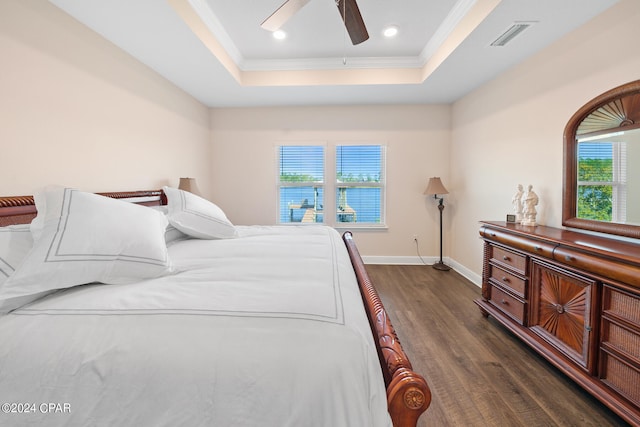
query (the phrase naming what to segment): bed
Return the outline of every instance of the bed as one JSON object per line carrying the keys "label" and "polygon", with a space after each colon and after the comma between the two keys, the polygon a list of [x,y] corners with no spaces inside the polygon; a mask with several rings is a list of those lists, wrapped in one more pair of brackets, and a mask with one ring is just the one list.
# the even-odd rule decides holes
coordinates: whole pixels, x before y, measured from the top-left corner
{"label": "bed", "polygon": [[425,379],[414,372],[367,272],[349,231],[340,236],[333,228],[322,226],[232,226],[216,205],[177,189],[93,194],[56,186],[34,196],[0,198],[0,425],[236,426],[413,426],[432,401]]}

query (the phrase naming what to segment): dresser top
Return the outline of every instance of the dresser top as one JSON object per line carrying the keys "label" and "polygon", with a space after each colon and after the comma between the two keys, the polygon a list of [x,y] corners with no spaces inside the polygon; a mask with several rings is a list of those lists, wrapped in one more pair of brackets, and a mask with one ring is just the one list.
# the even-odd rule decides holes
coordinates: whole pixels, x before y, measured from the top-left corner
{"label": "dresser top", "polygon": [[596,235],[575,231],[539,225],[533,226],[526,226],[516,223],[510,223],[502,221],[481,221],[482,228],[492,228],[538,240],[568,247],[585,252],[598,254],[602,256],[614,258],[633,264],[640,265],[640,241],[637,243]]}

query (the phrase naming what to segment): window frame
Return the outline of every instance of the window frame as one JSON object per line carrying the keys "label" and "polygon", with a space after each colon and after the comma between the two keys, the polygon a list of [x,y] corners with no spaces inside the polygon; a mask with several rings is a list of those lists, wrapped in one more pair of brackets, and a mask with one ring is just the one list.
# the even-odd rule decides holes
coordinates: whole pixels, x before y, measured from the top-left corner
{"label": "window frame", "polygon": [[[323,224],[339,229],[386,229],[386,214],[387,144],[373,141],[361,142],[311,142],[287,141],[276,143],[275,148],[276,190],[276,207],[277,211],[276,224],[281,225],[304,225]],[[337,146],[379,146],[381,150],[381,161],[380,182],[373,183],[361,182],[338,182],[337,171]],[[286,182],[281,181],[280,171],[281,167],[280,148],[286,146],[311,146],[323,148],[323,179],[322,183],[314,182]],[[337,194],[339,187],[365,187],[380,188],[380,223],[366,222],[339,222],[337,216],[338,205]],[[307,223],[290,221],[283,222],[281,212],[281,191],[282,187],[315,187],[322,188],[323,196],[322,222],[311,222]]]}
{"label": "window frame", "polygon": [[[317,188],[321,188],[323,195],[323,206],[326,205],[326,197],[327,191],[326,186],[327,180],[326,176],[327,172],[327,145],[324,143],[310,143],[293,142],[289,143],[281,143],[275,146],[276,185],[277,209],[276,223],[279,225],[303,225],[326,224],[326,216],[323,212],[323,219],[319,222],[315,221],[308,223],[292,221],[282,222],[282,213],[281,188],[288,188],[308,187]],[[322,181],[310,181],[290,182],[281,180],[281,147],[314,147],[322,149],[322,168],[323,174]]]}
{"label": "window frame", "polygon": [[[579,151],[580,143],[610,143],[612,146],[612,172],[610,181],[590,181],[580,180],[578,175],[576,178],[576,210],[580,204],[580,188],[587,186],[602,186],[611,187],[612,194],[611,197],[611,218],[610,222],[618,223],[622,223],[626,222],[626,193],[627,189],[626,176],[626,163],[627,159],[626,152],[626,143],[621,141],[609,140],[600,137],[596,138],[589,138],[579,139],[575,149]],[[580,159],[579,152],[576,156],[579,163]],[[579,174],[579,165],[576,172]],[[576,216],[580,213],[576,211]]]}
{"label": "window frame", "polygon": [[[335,211],[333,222],[335,228],[347,228],[351,229],[360,228],[386,228],[386,170],[387,148],[386,144],[370,142],[352,143],[344,142],[346,143],[336,143],[333,147],[333,165],[334,169],[332,177],[334,176],[332,192],[336,198],[333,211]],[[338,168],[337,164],[338,160],[337,155],[338,151],[338,147],[359,147],[380,147],[380,179],[378,182],[366,181],[350,181],[342,182],[338,181]],[[361,187],[368,188],[380,188],[380,222],[356,222],[346,222],[338,221],[338,188],[359,188]]]}

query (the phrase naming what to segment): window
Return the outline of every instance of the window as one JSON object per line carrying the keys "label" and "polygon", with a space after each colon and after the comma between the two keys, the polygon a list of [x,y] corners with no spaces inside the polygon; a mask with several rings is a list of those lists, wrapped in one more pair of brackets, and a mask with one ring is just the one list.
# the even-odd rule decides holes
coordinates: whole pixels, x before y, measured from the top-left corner
{"label": "window", "polygon": [[341,145],[336,147],[336,223],[384,224],[383,212],[384,186],[383,176],[384,155],[383,147],[378,145],[365,146],[357,145]]}
{"label": "window", "polygon": [[[384,170],[385,164],[384,147],[379,145],[333,145],[329,146],[309,145],[286,145],[278,147],[279,191],[279,223],[324,223],[338,225],[347,223],[351,226],[379,226],[384,224]],[[325,176],[335,176],[334,180],[325,181]],[[334,162],[326,162],[333,157]]]}
{"label": "window", "polygon": [[588,141],[578,142],[578,184],[577,217],[584,219],[619,222],[625,222],[626,218],[626,146],[625,142],[605,141]]}

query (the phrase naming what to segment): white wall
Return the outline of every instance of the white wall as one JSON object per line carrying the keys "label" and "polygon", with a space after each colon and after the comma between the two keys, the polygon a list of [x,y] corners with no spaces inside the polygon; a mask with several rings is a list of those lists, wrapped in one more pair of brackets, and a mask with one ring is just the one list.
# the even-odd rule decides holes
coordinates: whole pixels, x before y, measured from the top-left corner
{"label": "white wall", "polygon": [[452,202],[458,207],[451,233],[451,257],[477,274],[481,275],[482,247],[478,236],[479,220],[504,220],[506,214],[512,212],[511,199],[518,183],[533,185],[540,198],[538,221],[542,224],[561,227],[563,136],[564,126],[575,111],[589,100],[613,87],[640,78],[640,52],[635,45],[640,36],[640,10],[637,0],[622,0],[620,3],[569,35],[470,94],[454,104],[452,119],[451,172]]}
{"label": "white wall", "polygon": [[177,185],[179,176],[196,176],[205,194],[210,191],[209,180],[210,156],[209,109],[127,54],[44,0],[1,0],[0,5],[0,99],[0,195],[31,195],[38,187],[55,183],[93,191],[114,191],[158,188],[164,184]]}
{"label": "white wall", "polygon": [[213,109],[211,117],[213,146],[212,169],[214,201],[222,207],[232,221],[239,224],[275,224],[277,220],[277,200],[275,147],[282,142],[317,142],[324,143],[367,142],[387,144],[387,230],[364,231],[353,230],[362,254],[368,256],[416,257],[416,250],[412,237],[417,234],[424,255],[438,254],[438,212],[434,201],[422,195],[430,176],[441,176],[446,187],[448,180],[450,129],[450,106],[355,106],[350,107],[316,107]]}

